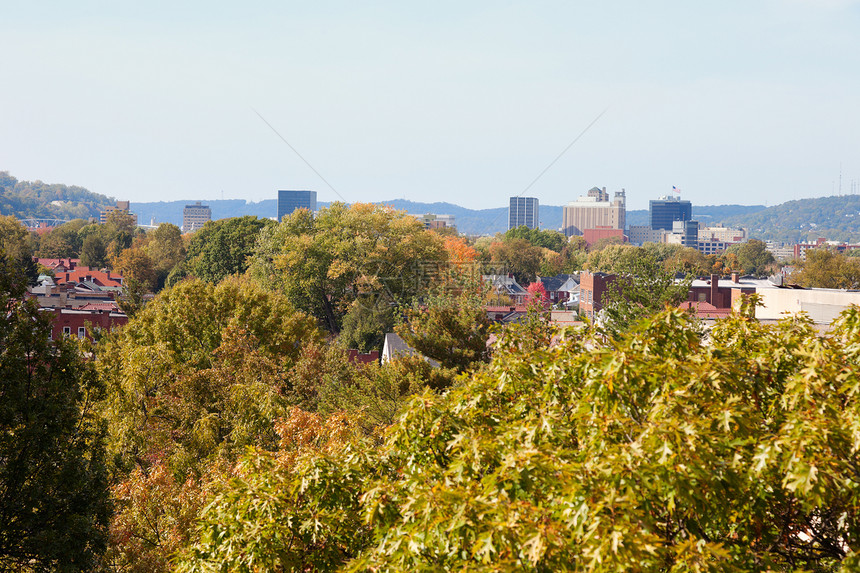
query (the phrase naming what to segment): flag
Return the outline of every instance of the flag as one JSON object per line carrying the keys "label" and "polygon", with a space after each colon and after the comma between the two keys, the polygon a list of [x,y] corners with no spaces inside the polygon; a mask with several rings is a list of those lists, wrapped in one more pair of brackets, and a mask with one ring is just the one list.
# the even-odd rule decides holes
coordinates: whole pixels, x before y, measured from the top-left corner
{"label": "flag", "polygon": [[681,193],[681,190],[678,188],[674,186],[673,187],[673,191],[676,193]]}

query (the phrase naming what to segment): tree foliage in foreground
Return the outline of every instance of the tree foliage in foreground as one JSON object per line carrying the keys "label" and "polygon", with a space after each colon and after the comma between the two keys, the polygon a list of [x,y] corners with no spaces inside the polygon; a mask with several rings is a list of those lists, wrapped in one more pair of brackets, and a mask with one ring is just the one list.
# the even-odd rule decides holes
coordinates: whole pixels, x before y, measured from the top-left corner
{"label": "tree foliage in foreground", "polygon": [[860,309],[845,311],[828,336],[822,337],[802,318],[766,327],[749,318],[749,310],[718,323],[705,338],[684,313],[670,310],[644,321],[607,345],[600,337],[584,329],[566,329],[552,348],[525,346],[514,328],[499,343],[493,364],[444,396],[418,397],[390,429],[382,446],[355,438],[334,451],[310,451],[285,465],[272,453],[247,457],[243,473],[219,494],[203,514],[196,544],[184,555],[180,571],[266,571],[315,568],[354,571],[457,570],[486,571],[730,571],[857,570],[860,558]]}
{"label": "tree foliage in foreground", "polygon": [[0,357],[0,571],[87,571],[93,568],[105,546],[105,529],[109,516],[103,433],[94,412],[93,403],[101,391],[94,374],[74,345],[64,340],[52,342],[50,319],[42,315],[35,304],[25,298],[26,273],[0,249]]}

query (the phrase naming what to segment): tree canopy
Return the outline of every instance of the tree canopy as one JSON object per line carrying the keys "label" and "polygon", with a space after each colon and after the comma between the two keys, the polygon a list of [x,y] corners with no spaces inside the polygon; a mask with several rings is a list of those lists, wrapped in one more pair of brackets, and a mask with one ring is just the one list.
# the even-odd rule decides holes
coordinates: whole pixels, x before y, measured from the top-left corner
{"label": "tree canopy", "polygon": [[400,303],[408,301],[425,287],[440,265],[444,265],[447,257],[443,238],[434,233],[426,232],[420,222],[405,213],[374,205],[334,203],[314,216],[306,210],[297,210],[277,225],[264,232],[254,256],[251,272],[256,279],[269,288],[282,290],[296,307],[317,318],[326,329],[335,334],[340,330],[344,316],[355,301],[360,300],[370,307],[375,307],[380,296],[388,303]]}
{"label": "tree canopy", "polygon": [[104,456],[104,439],[93,405],[102,391],[91,367],[87,364],[72,342],[64,340],[50,341],[51,319],[40,313],[36,305],[24,297],[26,273],[0,250],[0,304],[4,317],[0,322],[0,571],[84,571],[93,569],[105,547],[105,530],[109,517],[107,473]]}
{"label": "tree canopy", "polygon": [[717,324],[705,339],[684,312],[668,311],[642,322],[610,343],[583,327],[563,330],[551,348],[523,345],[518,335],[504,336],[491,365],[445,395],[417,397],[386,434],[383,445],[358,437],[330,450],[312,450],[283,465],[274,454],[249,455],[239,476],[222,490],[202,515],[197,543],[183,556],[180,571],[333,568],[348,570],[595,571],[674,571],[853,570],[859,566],[860,502],[857,468],[860,461],[860,309],[847,310],[824,338],[802,317],[766,327],[749,318],[749,308]]}

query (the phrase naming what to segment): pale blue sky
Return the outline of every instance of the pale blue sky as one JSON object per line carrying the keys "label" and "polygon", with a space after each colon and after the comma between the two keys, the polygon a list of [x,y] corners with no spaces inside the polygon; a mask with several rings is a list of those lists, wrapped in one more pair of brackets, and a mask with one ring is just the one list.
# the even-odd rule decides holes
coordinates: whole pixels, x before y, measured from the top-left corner
{"label": "pale blue sky", "polygon": [[595,186],[627,190],[629,208],[647,208],[647,201],[678,186],[694,204],[768,203],[837,192],[841,165],[843,194],[860,187],[860,0],[637,1],[427,2],[193,2],[41,1],[0,3],[0,168],[20,178],[79,185],[133,202],[184,199],[274,199],[277,189],[316,189],[324,202],[338,198],[253,112],[260,112],[349,202],[403,198],[421,201],[448,201],[474,208],[503,206],[525,188],[602,110],[609,110],[528,192],[543,204],[563,204]]}

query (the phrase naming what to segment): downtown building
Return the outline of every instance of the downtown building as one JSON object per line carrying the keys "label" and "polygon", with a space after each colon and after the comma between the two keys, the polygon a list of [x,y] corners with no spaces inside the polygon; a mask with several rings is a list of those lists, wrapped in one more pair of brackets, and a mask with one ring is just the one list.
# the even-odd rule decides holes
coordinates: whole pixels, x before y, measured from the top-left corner
{"label": "downtown building", "polygon": [[509,229],[513,229],[521,226],[526,226],[531,229],[539,229],[539,203],[537,198],[531,197],[511,197],[509,209]]}
{"label": "downtown building", "polygon": [[182,232],[193,232],[203,227],[207,222],[211,221],[211,208],[206,205],[202,205],[200,201],[192,205],[186,205],[183,210],[183,219]]}
{"label": "downtown building", "polygon": [[663,196],[656,200],[649,201],[650,225],[651,230],[660,230],[673,231],[673,222],[680,221],[687,221],[692,219],[692,206],[690,201],[684,200],[683,201],[678,198]]}
{"label": "downtown building", "polygon": [[278,221],[282,220],[284,216],[292,214],[296,209],[306,209],[313,213],[317,211],[317,192],[306,190],[278,190]]}
{"label": "downtown building", "polygon": [[623,189],[615,193],[611,201],[605,188],[593,187],[585,196],[581,196],[575,201],[570,202],[563,209],[563,232],[567,237],[584,235],[586,230],[593,229],[602,229],[619,230],[623,233],[626,221],[626,195]]}

